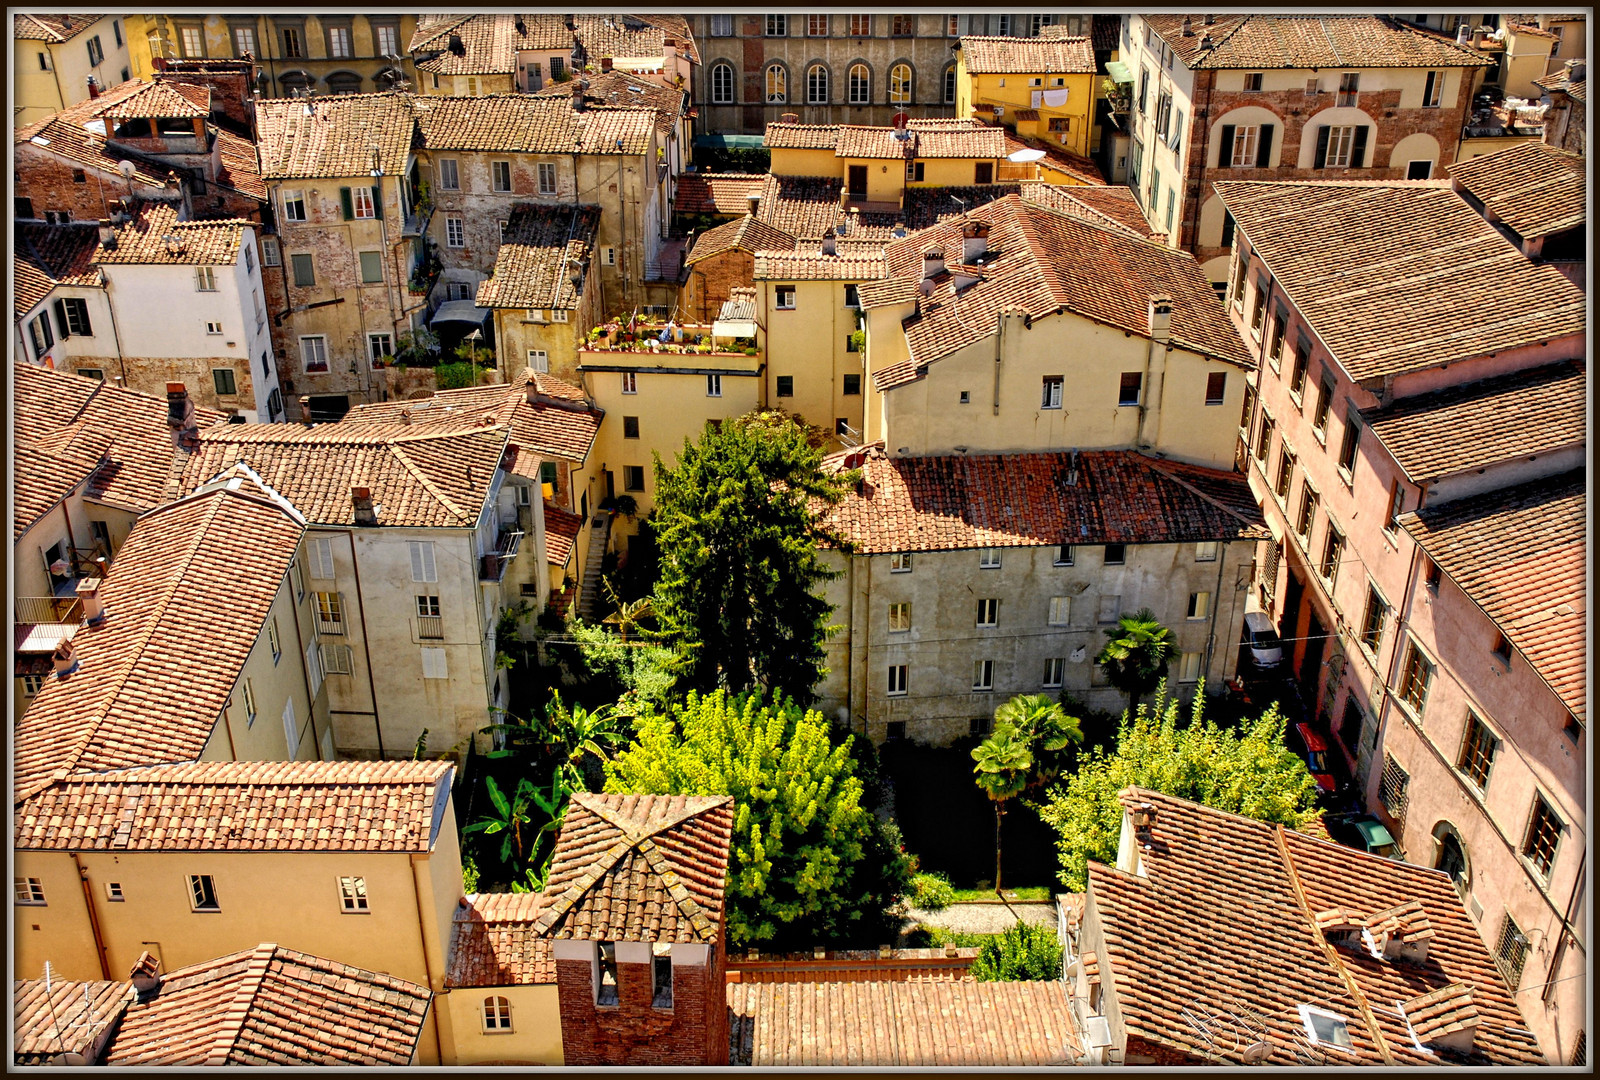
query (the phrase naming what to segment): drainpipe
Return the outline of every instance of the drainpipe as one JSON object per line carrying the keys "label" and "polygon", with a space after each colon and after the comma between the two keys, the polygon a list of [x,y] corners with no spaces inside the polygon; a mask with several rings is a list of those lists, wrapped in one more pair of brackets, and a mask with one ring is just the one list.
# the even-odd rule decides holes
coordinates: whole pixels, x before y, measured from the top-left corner
{"label": "drainpipe", "polygon": [[[1216,635],[1217,617],[1225,575],[1228,549],[1230,545],[1230,541],[1224,541],[1219,545],[1218,560],[1219,565],[1213,601],[1211,607],[1208,637],[1202,668],[1202,678],[1210,669],[1216,644]],[[1230,616],[1232,608],[1230,604]]]}
{"label": "drainpipe", "polygon": [[[442,976],[435,975],[430,957],[428,928],[437,913],[430,913],[424,900],[424,890],[432,897],[431,881],[427,879],[424,869],[428,863],[429,855],[412,853],[410,859],[418,920],[419,937],[425,974],[429,988],[434,994],[431,1011],[434,1034],[442,1063],[453,1064],[454,1062],[444,1062],[447,1040],[448,1024],[440,1022],[441,1009],[446,1007],[439,1000],[440,995],[448,992],[442,985]],[[449,1044],[452,1052],[454,1048],[452,1038]],[[448,799],[450,795],[447,791],[444,797]]]}
{"label": "drainpipe", "polygon": [[[1403,607],[1396,612],[1392,652],[1382,690],[1382,704],[1379,720],[1380,735],[1386,724],[1386,720],[1392,711],[1391,706],[1394,696],[1389,688],[1394,682],[1402,659],[1401,638],[1407,626],[1409,613],[1412,607],[1417,569],[1422,552],[1415,545],[1408,569]],[[1381,741],[1379,746],[1374,748],[1374,758],[1381,747]],[[1404,852],[1403,836],[1400,842],[1403,856]]]}
{"label": "drainpipe", "polygon": [[83,892],[102,980],[112,981],[106,954],[106,948],[92,894],[92,890],[86,869],[82,864],[78,854],[74,851],[71,856],[78,873]]}
{"label": "drainpipe", "polygon": [[356,596],[360,611],[360,617],[369,686],[373,707],[373,713],[380,761],[385,756],[375,683],[372,671],[372,660],[370,652],[370,641],[365,620],[365,604],[360,582],[359,565],[354,537],[356,531],[350,528],[347,532],[349,538],[355,579]]}

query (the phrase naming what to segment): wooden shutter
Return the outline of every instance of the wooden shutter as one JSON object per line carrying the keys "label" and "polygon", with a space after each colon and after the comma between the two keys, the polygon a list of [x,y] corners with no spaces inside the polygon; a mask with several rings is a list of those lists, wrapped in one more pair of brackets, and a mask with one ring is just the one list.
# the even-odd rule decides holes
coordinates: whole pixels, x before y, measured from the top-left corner
{"label": "wooden shutter", "polygon": [[434,557],[433,542],[409,542],[412,576],[414,582],[433,582],[437,581]]}
{"label": "wooden shutter", "polygon": [[344,221],[354,219],[354,211],[352,195],[352,191],[350,187],[340,187],[340,194]]}
{"label": "wooden shutter", "polygon": [[1439,73],[1432,71],[1426,73],[1423,105],[1426,107],[1433,103],[1434,91],[1437,77]]}
{"label": "wooden shutter", "polygon": [[1358,126],[1355,132],[1350,164],[1351,168],[1365,168],[1365,155],[1368,139],[1369,128],[1365,126]]}
{"label": "wooden shutter", "polygon": [[64,340],[71,336],[63,299],[58,299],[53,302],[53,308],[60,338]]}
{"label": "wooden shutter", "polygon": [[381,185],[374,185],[371,189],[375,217],[381,220],[383,217],[383,209],[381,199]]}
{"label": "wooden shutter", "polygon": [[1236,125],[1222,125],[1220,133],[1218,167],[1223,168],[1230,168],[1236,129]]}
{"label": "wooden shutter", "polygon": [[1256,165],[1260,168],[1269,168],[1273,137],[1274,126],[1269,124],[1260,125]]}
{"label": "wooden shutter", "polygon": [[1317,141],[1313,169],[1322,169],[1326,167],[1327,151],[1331,129],[1326,125],[1319,125],[1317,132]]}

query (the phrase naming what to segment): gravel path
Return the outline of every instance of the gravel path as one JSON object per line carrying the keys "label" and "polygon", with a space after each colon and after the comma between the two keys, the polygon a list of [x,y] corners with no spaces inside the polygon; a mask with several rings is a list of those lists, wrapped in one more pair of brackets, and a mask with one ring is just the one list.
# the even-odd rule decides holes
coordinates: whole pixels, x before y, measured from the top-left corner
{"label": "gravel path", "polygon": [[937,912],[913,908],[907,910],[908,925],[921,923],[953,931],[977,933],[1000,933],[1013,926],[1019,917],[1027,923],[1054,926],[1057,920],[1056,905],[1052,902],[1012,902],[1009,906],[998,902],[961,902]]}

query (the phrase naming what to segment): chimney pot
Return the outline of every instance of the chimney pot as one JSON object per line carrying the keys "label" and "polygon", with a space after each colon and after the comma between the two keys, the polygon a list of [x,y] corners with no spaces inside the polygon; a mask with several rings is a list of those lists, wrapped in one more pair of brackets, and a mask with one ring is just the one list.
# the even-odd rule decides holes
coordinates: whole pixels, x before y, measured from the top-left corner
{"label": "chimney pot", "polygon": [[58,678],[64,679],[78,668],[78,664],[74,658],[75,650],[71,640],[62,640],[52,654],[52,659],[54,671]]}
{"label": "chimney pot", "polygon": [[1136,807],[1132,814],[1133,824],[1138,832],[1148,832],[1156,822],[1156,810],[1151,803],[1145,802]]}
{"label": "chimney pot", "polygon": [[821,247],[822,254],[829,256],[833,256],[837,254],[836,235],[832,230],[823,237]]}
{"label": "chimney pot", "polygon": [[1215,15],[1208,13],[1203,16],[1203,24],[1209,26],[1215,24]]}
{"label": "chimney pot", "polygon": [[146,1000],[158,990],[161,984],[160,963],[147,951],[143,951],[130,971],[130,979],[141,1000]]}
{"label": "chimney pot", "polygon": [[1194,36],[1194,32],[1192,19],[1186,15],[1183,19],[1181,25],[1181,34],[1186,37],[1190,36]]}
{"label": "chimney pot", "polygon": [[1158,343],[1164,343],[1169,339],[1172,302],[1170,295],[1164,294],[1153,294],[1149,297],[1148,316],[1148,328],[1152,340]]}
{"label": "chimney pot", "polygon": [[117,245],[115,230],[110,219],[100,219],[98,226],[99,243],[108,250],[114,250]]}
{"label": "chimney pot", "polygon": [[798,114],[792,113],[783,113],[780,118],[781,122],[788,124],[798,123],[799,119]]}
{"label": "chimney pot", "polygon": [[100,95],[100,89],[96,78],[91,73],[86,80],[88,93],[91,100],[98,98]]}
{"label": "chimney pot", "polygon": [[103,622],[105,617],[103,605],[99,597],[99,589],[103,579],[98,577],[88,577],[78,581],[75,587],[75,591],[82,604],[87,623],[92,626],[96,626]]}
{"label": "chimney pot", "polygon": [[177,430],[189,426],[193,416],[193,409],[189,402],[185,384],[178,382],[168,382],[166,386],[168,405],[168,424],[172,429]]}
{"label": "chimney pot", "polygon": [[924,279],[931,279],[943,272],[945,268],[943,254],[938,248],[929,248],[923,252],[924,268]]}
{"label": "chimney pot", "polygon": [[610,72],[613,68],[613,58],[609,56],[601,57],[600,63],[601,71],[604,72]]}
{"label": "chimney pot", "polygon": [[378,524],[370,487],[356,486],[351,489],[352,500],[355,524],[363,526],[372,526]]}
{"label": "chimney pot", "polygon": [[967,221],[962,224],[962,262],[966,265],[974,265],[987,254],[988,246],[989,225],[983,222]]}
{"label": "chimney pot", "polygon": [[302,422],[307,427],[313,426],[309,403],[309,396],[303,395],[298,397],[298,403],[300,410]]}

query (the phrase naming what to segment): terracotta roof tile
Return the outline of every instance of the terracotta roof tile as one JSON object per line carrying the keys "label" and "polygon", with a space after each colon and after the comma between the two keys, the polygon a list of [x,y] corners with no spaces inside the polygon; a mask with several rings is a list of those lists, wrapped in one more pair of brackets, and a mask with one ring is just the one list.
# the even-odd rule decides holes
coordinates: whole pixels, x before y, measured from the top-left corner
{"label": "terracotta roof tile", "polygon": [[[584,75],[588,87],[583,95],[588,104],[628,108],[650,108],[655,111],[657,127],[664,132],[670,131],[691,110],[687,88],[671,87],[618,70]],[[532,95],[538,97],[557,97],[570,103],[573,83],[552,83]]]}
{"label": "terracotta roof tile", "polygon": [[[518,49],[571,52],[575,35],[567,28],[565,16],[552,13],[482,13],[463,17],[456,17],[416,31],[411,42],[410,51],[419,54],[438,52],[436,56],[417,59],[417,70],[428,73],[454,75],[479,74],[510,74],[516,71]],[[453,39],[459,39],[459,49],[451,49]],[[516,30],[519,20],[524,30]]]}
{"label": "terracotta roof tile", "polygon": [[[51,675],[15,726],[15,789],[21,798],[68,774],[192,759],[203,751],[255,645],[303,534],[303,526],[248,478],[237,477],[238,486],[224,485],[154,511],[138,519],[99,590],[109,616],[99,627],[83,627],[73,639],[77,669],[64,679]],[[204,612],[205,632],[196,633],[195,613]]]}
{"label": "terracotta roof tile", "polygon": [[1365,411],[1361,417],[1414,482],[1424,483],[1442,476],[1581,444],[1585,441],[1586,381],[1583,362],[1574,360],[1400,399],[1383,408]]}
{"label": "terracotta roof tile", "polygon": [[733,250],[752,251],[792,251],[795,246],[795,237],[745,214],[736,220],[719,225],[700,234],[695,240],[686,260],[686,265],[693,265],[699,262]]}
{"label": "terracotta roof tile", "polygon": [[580,298],[571,276],[578,274],[581,281],[592,254],[601,211],[598,206],[518,204],[511,211],[490,276],[479,285],[476,304],[483,308],[576,309]]}
{"label": "terracotta roof tile", "polygon": [[1032,547],[1064,544],[1159,543],[1265,537],[1264,526],[1243,479],[1235,474],[1146,457],[1131,451],[1088,451],[1078,454],[1077,481],[1073,483],[1071,453],[889,458],[879,443],[859,450],[829,456],[824,467],[834,471],[862,456],[863,483],[834,507],[818,508],[819,524],[863,554],[957,550],[984,547]]}
{"label": "terracotta roof tile", "polygon": [[[1092,159],[1069,152],[1058,144],[1039,138],[1020,138],[1011,133],[1008,129],[1000,128],[1007,136],[1001,153],[1006,156],[1024,149],[1035,149],[1044,151],[1046,156],[1038,162],[1041,167],[1063,172],[1085,185],[1106,186],[1106,180],[1099,167]],[[1118,185],[1131,194],[1131,190],[1122,185]],[[1033,119],[1038,120],[1037,113]]]}
{"label": "terracotta roof tile", "polygon": [[533,927],[546,896],[541,893],[479,894],[460,897],[453,919],[453,928],[444,983],[450,988],[544,985],[556,983],[556,970],[550,939]]}
{"label": "terracotta roof tile", "polygon": [[1472,1000],[1472,988],[1463,983],[1457,983],[1418,996],[1402,1003],[1402,1010],[1417,1039],[1425,1044],[1460,1031],[1478,1027],[1480,1015]]}
{"label": "terracotta roof tile", "polygon": [[1578,718],[1586,718],[1586,628],[1585,571],[1588,564],[1584,537],[1586,518],[1585,473],[1581,470],[1475,497],[1453,501],[1402,516],[1401,522],[1418,544],[1493,622]]}
{"label": "terracotta roof tile", "polygon": [[566,567],[571,557],[576,539],[586,521],[583,516],[561,508],[547,500],[543,503],[547,558],[551,565]]}
{"label": "terracotta roof tile", "polygon": [[1586,102],[1586,78],[1573,79],[1571,69],[1564,68],[1541,79],[1534,80],[1534,84],[1548,91],[1566,94],[1579,102]]}
{"label": "terracotta roof tile", "polygon": [[185,119],[208,118],[210,114],[211,89],[206,86],[159,81],[147,84],[137,91],[124,97],[114,105],[101,111],[100,115],[109,119]]}
{"label": "terracotta roof tile", "polygon": [[21,317],[39,303],[58,285],[104,288],[103,277],[92,261],[98,242],[98,231],[92,224],[45,225],[17,222],[14,227],[15,244],[13,254],[16,317]]}
{"label": "terracotta roof tile", "polygon": [[130,1003],[104,1062],[113,1066],[283,1065],[402,1066],[411,1063],[433,995],[427,987],[273,944],[265,945],[166,973],[157,991],[146,1000]]}
{"label": "terracotta roof tile", "polygon": [[1092,45],[1087,37],[1036,37],[1032,38],[972,36],[964,36],[959,39],[959,49],[965,60],[966,69],[973,74],[1092,74],[1096,71]]}
{"label": "terracotta roof tile", "polygon": [[744,215],[749,210],[749,195],[759,195],[766,182],[765,174],[725,173],[686,173],[678,177],[674,206],[674,212],[688,214]]}
{"label": "terracotta roof tile", "polygon": [[252,222],[241,220],[179,221],[176,207],[166,204],[143,204],[137,215],[116,230],[115,246],[99,245],[93,256],[99,264],[188,265],[230,266],[237,262],[246,227],[256,227]]}
{"label": "terracotta roof tile", "polygon": [[1106,228],[1121,228],[1145,239],[1162,235],[1151,229],[1130,188],[1123,185],[1076,185],[1066,186],[1027,181],[1019,185],[1023,200],[1044,205]]}
{"label": "terracotta roof tile", "polygon": [[[1228,69],[1307,69],[1485,67],[1493,63],[1480,52],[1443,35],[1387,16],[1354,14],[1294,15],[1219,15],[1210,27],[1192,17],[1192,35],[1182,33],[1183,14],[1141,15],[1187,68]],[[1201,45],[1208,37],[1213,44],[1208,48]]]}
{"label": "terracotta roof tile", "polygon": [[955,158],[996,159],[1005,156],[1006,134],[1004,130],[973,120],[953,120],[946,118],[932,121],[914,120],[909,122],[907,138],[899,138],[892,127],[845,125],[813,125],[778,122],[767,124],[763,144],[770,149],[833,149],[836,157],[858,159]]}
{"label": "terracotta roof tile", "polygon": [[40,40],[58,43],[68,41],[105,16],[101,14],[67,14],[48,12],[18,13],[14,18],[14,38],[20,40]]}
{"label": "terracotta roof tile", "polygon": [[263,99],[256,102],[258,144],[263,178],[369,178],[373,164],[373,148],[377,145],[381,167],[390,177],[403,175],[418,134],[410,95],[399,93],[336,95],[306,99]]}
{"label": "terracotta roof tile", "polygon": [[432,149],[526,153],[572,153],[637,156],[646,153],[657,121],[654,108],[598,106],[575,112],[568,97],[519,94],[500,94],[476,97],[430,96],[415,98],[416,117],[425,145]]}
{"label": "terracotta roof tile", "polygon": [[1583,157],[1540,142],[1527,142],[1451,165],[1448,169],[1451,179],[1455,181],[1497,218],[1525,238],[1539,237],[1581,226],[1585,223],[1588,186]]}
{"label": "terracotta roof tile", "polygon": [[1509,350],[1583,333],[1586,305],[1584,294],[1553,267],[1535,265],[1443,182],[1232,182],[1214,184],[1252,250],[1347,372],[1356,382],[1430,367],[1459,358]]}
{"label": "terracotta roof tile", "polygon": [[74,1053],[88,1057],[100,1041],[120,1020],[132,997],[131,987],[127,983],[74,981],[52,978],[47,995],[44,979],[14,981],[13,1027],[14,1039],[13,1062],[19,1066],[43,1066],[62,1053]]}
{"label": "terracotta roof tile", "polygon": [[753,280],[830,280],[860,282],[878,279],[885,275],[886,269],[883,253],[880,249],[828,255],[817,250],[757,253],[754,262]]}
{"label": "terracotta roof tile", "polygon": [[733,1062],[764,1067],[907,1067],[1053,1066],[1070,1064],[1082,1053],[1072,1030],[1070,1003],[1063,982],[862,981],[731,984],[728,988]]}
{"label": "terracotta roof tile", "polygon": [[633,59],[645,59],[662,56],[665,37],[675,38],[678,51],[697,64],[699,59],[687,20],[683,16],[650,12],[606,15],[578,15],[573,17],[578,39],[589,61],[596,62],[606,56]]}
{"label": "terracotta roof tile", "polygon": [[872,240],[887,242],[895,225],[901,221],[900,213],[871,212],[850,213],[841,208],[842,179],[828,177],[768,175],[755,216],[758,221],[797,238],[821,237],[832,229],[840,237],[851,241]]}
{"label": "terracotta roof tile", "polygon": [[16,131],[15,142],[18,147],[27,143],[79,166],[95,169],[109,177],[121,180],[120,167],[125,160],[134,164],[133,182],[150,188],[162,188],[170,170],[160,165],[131,155],[109,145],[100,124],[98,130],[90,130],[64,112],[41,120]]}
{"label": "terracotta roof tile", "polygon": [[802,124],[786,122],[769,122],[764,129],[763,146],[768,149],[816,149],[831,150],[837,148],[841,129],[840,125]]}
{"label": "terracotta roof tile", "polygon": [[972,981],[971,966],[978,954],[978,948],[896,948],[884,956],[877,950],[827,950],[821,960],[812,952],[775,955],[761,952],[756,960],[730,953],[727,962],[727,981],[731,984],[776,983],[907,982],[953,982]]}
{"label": "terracotta roof tile", "polygon": [[573,797],[553,855],[545,903],[534,925],[540,933],[559,939],[719,943],[734,810],[729,797],[577,794]]}
{"label": "terracotta roof tile", "polygon": [[244,194],[263,201],[267,199],[267,190],[261,176],[259,160],[255,143],[222,128],[215,128],[214,132],[221,165],[217,178],[220,183],[233,187]]}
{"label": "terracotta roof tile", "polygon": [[452,764],[443,761],[197,762],[74,775],[18,804],[15,814],[15,847],[19,850],[175,851],[186,850],[267,851],[430,852],[454,776]]}

